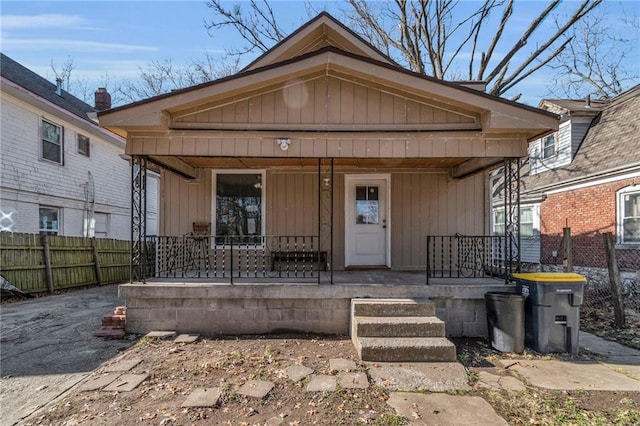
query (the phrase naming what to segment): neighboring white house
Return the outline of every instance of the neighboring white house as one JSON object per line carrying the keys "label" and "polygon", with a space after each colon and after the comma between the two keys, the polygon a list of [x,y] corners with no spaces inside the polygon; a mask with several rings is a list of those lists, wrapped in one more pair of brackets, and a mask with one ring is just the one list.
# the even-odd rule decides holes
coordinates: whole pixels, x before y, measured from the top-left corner
{"label": "neighboring white house", "polygon": [[[1,53],[0,130],[0,231],[34,233],[126,239],[130,238],[131,170],[128,162],[123,159],[125,140],[98,126],[95,116],[97,111],[110,108],[110,95],[103,89],[96,90],[96,108],[92,107],[21,65]],[[158,218],[157,194],[159,185],[158,176],[150,173],[148,185],[148,217],[147,230],[151,234],[156,232]]]}

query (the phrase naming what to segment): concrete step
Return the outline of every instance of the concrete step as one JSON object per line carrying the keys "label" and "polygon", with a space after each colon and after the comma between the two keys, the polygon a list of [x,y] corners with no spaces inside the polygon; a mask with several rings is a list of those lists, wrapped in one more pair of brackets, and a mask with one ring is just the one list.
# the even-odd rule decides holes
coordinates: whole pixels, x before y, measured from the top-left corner
{"label": "concrete step", "polygon": [[384,338],[376,337],[363,337],[355,339],[356,348],[360,357],[364,361],[389,362],[451,362],[456,361],[456,349],[454,344],[447,339],[442,337],[428,337],[424,338],[408,337],[388,337]]}
{"label": "concrete step", "polygon": [[435,305],[429,299],[351,299],[351,310],[352,318],[356,316],[390,317],[413,316],[431,316],[435,315]]}
{"label": "concrete step", "polygon": [[445,337],[445,323],[441,320],[434,316],[400,317],[370,317],[365,316],[354,318],[354,330],[355,336],[362,337]]}

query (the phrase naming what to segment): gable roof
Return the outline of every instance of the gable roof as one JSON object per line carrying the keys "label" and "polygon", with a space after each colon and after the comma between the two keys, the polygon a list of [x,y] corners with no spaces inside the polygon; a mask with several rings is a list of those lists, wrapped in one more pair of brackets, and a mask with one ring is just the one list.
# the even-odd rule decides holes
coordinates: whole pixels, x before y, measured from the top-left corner
{"label": "gable roof", "polygon": [[398,66],[397,63],[332,16],[326,12],[322,12],[299,28],[249,64],[241,72],[252,70],[297,56],[330,46],[361,56],[365,56],[375,60]]}
{"label": "gable roof", "polygon": [[122,136],[126,134],[125,129],[139,129],[166,125],[170,114],[187,110],[194,110],[201,106],[225,98],[238,98],[247,93],[278,83],[282,84],[298,77],[318,72],[330,75],[336,72],[345,73],[352,78],[360,78],[383,85],[390,90],[400,90],[429,97],[452,106],[475,111],[483,115],[483,130],[498,129],[503,132],[515,129],[526,132],[528,141],[541,137],[557,129],[557,114],[491,95],[454,83],[410,71],[399,66],[360,56],[329,46],[287,60],[187,88],[177,90],[98,113],[101,125]]}
{"label": "gable roof", "polygon": [[640,109],[640,84],[612,99],[593,120],[573,160],[569,165],[557,168],[527,177],[525,181],[527,191],[531,191],[570,183],[601,174],[624,170],[630,167],[640,167],[640,121],[637,116]]}
{"label": "gable roof", "polygon": [[26,90],[71,113],[95,125],[95,122],[90,118],[89,113],[97,113],[96,109],[67,92],[62,90],[60,96],[56,94],[57,86],[34,72],[5,55],[0,53],[0,75],[4,78],[12,82]]}

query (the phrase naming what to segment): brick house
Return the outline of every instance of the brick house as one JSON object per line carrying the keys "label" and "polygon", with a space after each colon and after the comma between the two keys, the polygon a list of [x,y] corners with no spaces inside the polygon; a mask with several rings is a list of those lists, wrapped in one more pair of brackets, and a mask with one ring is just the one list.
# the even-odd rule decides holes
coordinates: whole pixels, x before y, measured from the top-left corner
{"label": "brick house", "polygon": [[[123,160],[125,140],[99,127],[96,118],[97,110],[111,108],[111,97],[104,88],[95,92],[96,107],[87,104],[8,57],[1,54],[1,127],[0,230],[9,232],[42,233],[70,236],[81,236],[130,239],[130,169],[127,161]],[[149,192],[149,233],[157,228],[157,197],[158,177],[150,173],[148,182]]]}
{"label": "brick house", "polygon": [[563,261],[562,247],[563,227],[571,228],[573,264],[577,271],[592,277],[602,274],[607,265],[602,233],[611,232],[616,236],[616,254],[621,271],[634,272],[640,270],[640,136],[640,84],[608,101],[576,100],[544,100],[539,107],[560,114],[561,120],[558,131],[534,142],[529,147],[528,164],[524,165],[521,198],[521,223],[531,220],[531,235],[537,238],[539,245],[539,257],[531,256],[528,262],[541,264],[543,269],[550,270],[561,268]]}

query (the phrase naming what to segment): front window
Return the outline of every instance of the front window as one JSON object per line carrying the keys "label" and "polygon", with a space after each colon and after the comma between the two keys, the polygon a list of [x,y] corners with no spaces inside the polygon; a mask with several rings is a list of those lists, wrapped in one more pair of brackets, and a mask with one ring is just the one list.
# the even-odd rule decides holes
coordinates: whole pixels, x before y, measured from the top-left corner
{"label": "front window", "polygon": [[216,244],[260,243],[263,233],[263,225],[264,173],[238,173],[221,172],[214,173],[215,207],[215,227]]}
{"label": "front window", "polygon": [[627,243],[636,244],[640,243],[640,187],[636,186],[619,193],[618,197],[619,223],[619,238],[622,243]]}
{"label": "front window", "polygon": [[543,139],[542,148],[542,158],[544,159],[549,158],[554,156],[556,152],[555,135],[556,134],[553,134],[548,136]]}
{"label": "front window", "polygon": [[42,158],[59,164],[63,164],[63,132],[61,127],[42,119]]}
{"label": "front window", "polygon": [[60,214],[58,208],[50,207],[39,207],[39,228],[41,234],[58,235],[59,231],[59,218]]}

